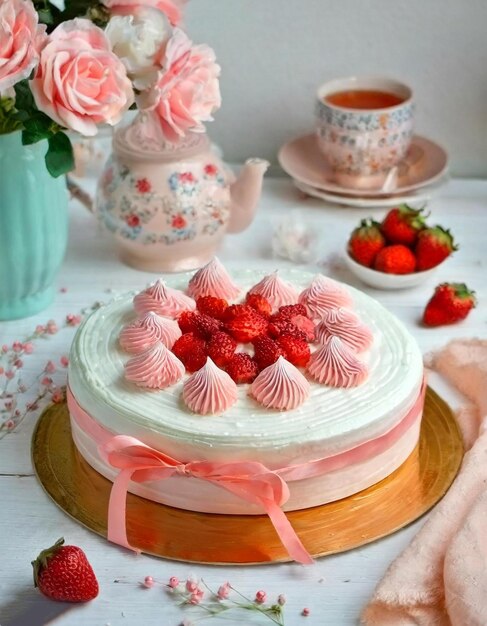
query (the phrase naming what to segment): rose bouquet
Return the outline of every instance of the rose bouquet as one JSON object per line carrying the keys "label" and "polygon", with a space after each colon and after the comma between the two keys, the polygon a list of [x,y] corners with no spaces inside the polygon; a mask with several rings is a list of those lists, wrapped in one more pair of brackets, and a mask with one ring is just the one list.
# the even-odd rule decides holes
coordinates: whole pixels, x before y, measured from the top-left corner
{"label": "rose bouquet", "polygon": [[47,0],[0,0],[0,134],[21,131],[24,146],[47,139],[46,166],[51,175],[56,177],[71,170],[74,164],[71,143],[65,131],[73,131],[86,136],[94,136],[102,124],[116,125],[130,107],[151,112],[160,133],[170,142],[176,142],[190,132],[204,132],[204,122],[212,120],[212,114],[220,105],[219,70],[213,50],[206,45],[194,45],[180,25],[184,0],[65,0],[64,8],[60,9]]}

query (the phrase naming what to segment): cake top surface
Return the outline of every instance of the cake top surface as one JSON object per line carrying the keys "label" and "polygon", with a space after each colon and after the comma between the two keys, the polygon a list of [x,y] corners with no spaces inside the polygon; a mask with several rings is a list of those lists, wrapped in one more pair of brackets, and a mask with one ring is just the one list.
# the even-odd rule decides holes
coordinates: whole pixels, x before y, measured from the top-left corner
{"label": "cake top surface", "polygon": [[[189,378],[187,374],[167,389],[151,391],[138,387],[125,377],[125,368],[131,356],[121,346],[120,332],[137,318],[132,293],[99,309],[85,321],[74,339],[70,361],[69,382],[72,392],[84,409],[109,429],[127,431],[129,424],[135,437],[139,429],[163,434],[175,440],[196,442],[208,446],[218,445],[261,448],[287,446],[290,442],[337,441],[340,446],[350,443],[366,429],[373,436],[375,422],[379,433],[384,430],[384,419],[393,423],[397,412],[408,408],[419,392],[422,373],[422,358],[416,342],[399,320],[373,299],[356,289],[346,286],[346,297],[338,289],[335,312],[330,316],[329,324],[350,322],[348,305],[373,334],[373,345],[361,356],[369,371],[366,383],[347,389],[327,386],[309,378],[309,397],[297,408],[281,412],[265,408],[250,395],[252,385],[238,385],[236,402],[222,414],[204,415],[192,413],[183,402],[183,388]],[[271,298],[286,298],[286,292],[276,288],[276,281],[284,280],[292,285],[294,294],[316,291],[321,276],[295,269],[279,270],[277,275],[251,269],[229,270],[233,282],[223,286],[234,294],[237,285],[243,295],[262,280]],[[189,304],[173,290],[190,291],[192,274],[181,274],[167,279],[165,289],[169,289],[171,306]],[[349,360],[349,348],[339,339],[328,337],[323,327],[321,340],[333,355],[344,353]],[[305,385],[301,379],[294,377],[299,393],[304,393]],[[135,303],[151,298],[151,291],[145,290]],[[154,358],[165,358],[165,353],[157,349]],[[227,380],[217,375],[219,385],[226,384]],[[275,370],[286,372],[281,363]],[[316,306],[321,307],[320,299],[315,299]],[[164,288],[156,283],[151,289]],[[265,378],[273,380],[269,373]]]}

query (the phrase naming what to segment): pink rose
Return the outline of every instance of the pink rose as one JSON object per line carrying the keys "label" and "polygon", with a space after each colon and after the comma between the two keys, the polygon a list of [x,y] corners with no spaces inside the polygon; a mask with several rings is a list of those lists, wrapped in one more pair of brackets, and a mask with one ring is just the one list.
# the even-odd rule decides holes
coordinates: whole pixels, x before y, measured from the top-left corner
{"label": "pink rose", "polygon": [[133,89],[123,64],[117,56],[111,51],[109,43],[103,31],[87,19],[74,19],[61,24],[49,35],[47,43],[41,51],[39,65],[30,86],[38,108],[60,125],[88,136],[97,134],[97,125],[105,123],[113,125],[119,122],[123,114],[130,106],[134,99]]}
{"label": "pink rose", "polygon": [[157,8],[165,14],[173,26],[178,25],[182,19],[183,8],[188,0],[101,0],[104,5],[110,10],[112,14],[123,15],[131,14],[135,8],[142,6],[147,6]]}
{"label": "pink rose", "polygon": [[0,0],[0,93],[5,91],[29,75],[38,62],[39,56],[39,50],[45,38],[45,26],[38,24],[38,16],[32,2],[24,0]]}
{"label": "pink rose", "polygon": [[151,90],[140,95],[139,104],[141,108],[153,111],[159,120],[163,134],[169,141],[176,142],[189,131],[204,132],[203,122],[212,121],[212,114],[221,104],[219,85],[220,66],[215,62],[215,55],[212,49],[206,45],[193,46],[192,42],[182,30],[175,28],[173,36],[168,42],[163,62],[164,69],[159,72],[158,80]]}

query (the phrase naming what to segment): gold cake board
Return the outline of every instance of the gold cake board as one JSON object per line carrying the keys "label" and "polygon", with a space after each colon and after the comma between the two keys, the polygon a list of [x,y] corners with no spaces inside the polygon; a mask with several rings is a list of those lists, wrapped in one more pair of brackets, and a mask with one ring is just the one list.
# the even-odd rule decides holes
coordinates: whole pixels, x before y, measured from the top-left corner
{"label": "gold cake board", "polygon": [[[368,543],[397,531],[420,517],[442,498],[457,474],[463,455],[463,445],[461,435],[451,410],[437,394],[428,387],[419,444],[404,464],[388,477],[375,485],[352,496],[325,505],[286,514],[310,554],[317,557],[345,551]],[[127,508],[127,531],[130,544],[148,554],[181,561],[210,564],[262,564],[290,560],[267,516],[222,515],[191,512],[162,505],[128,493]],[[112,484],[88,465],[77,451],[72,439],[67,404],[49,406],[40,417],[33,436],[32,453],[35,470],[42,485],[50,497],[69,515],[94,532],[106,537],[108,500]]]}

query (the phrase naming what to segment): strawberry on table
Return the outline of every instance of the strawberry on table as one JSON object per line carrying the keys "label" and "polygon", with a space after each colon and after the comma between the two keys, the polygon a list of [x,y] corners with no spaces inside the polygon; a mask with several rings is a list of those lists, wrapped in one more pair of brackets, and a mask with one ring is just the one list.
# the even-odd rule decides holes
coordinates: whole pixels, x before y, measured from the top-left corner
{"label": "strawberry on table", "polygon": [[361,220],[360,224],[352,233],[348,243],[348,249],[351,256],[358,263],[368,267],[372,267],[377,254],[387,244],[381,231],[379,223],[371,219]]}
{"label": "strawberry on table", "polygon": [[417,261],[417,270],[422,271],[427,270],[436,266],[458,249],[449,230],[444,229],[440,226],[435,226],[421,231],[419,235],[415,250]]}
{"label": "strawberry on table", "polygon": [[383,248],[376,256],[374,264],[374,269],[385,273],[394,274],[408,274],[414,272],[416,268],[416,258],[413,253],[408,247],[401,244],[394,244]]}
{"label": "strawberry on table", "polygon": [[39,588],[42,594],[54,600],[66,602],[86,602],[96,598],[99,592],[99,586],[93,570],[84,552],[78,547],[69,545],[65,547],[63,538],[60,538],[54,545],[40,553],[36,559],[32,562],[35,586]]}
{"label": "strawberry on table", "polygon": [[425,228],[425,223],[423,213],[423,209],[415,209],[405,204],[401,204],[388,212],[381,224],[381,232],[389,243],[403,244],[409,246],[413,246],[417,239],[419,232]]}
{"label": "strawberry on table", "polygon": [[436,326],[452,324],[462,320],[466,318],[472,308],[476,307],[476,299],[473,291],[469,290],[467,286],[463,283],[442,283],[436,287],[434,294],[427,304],[423,316],[423,323],[428,326]]}

